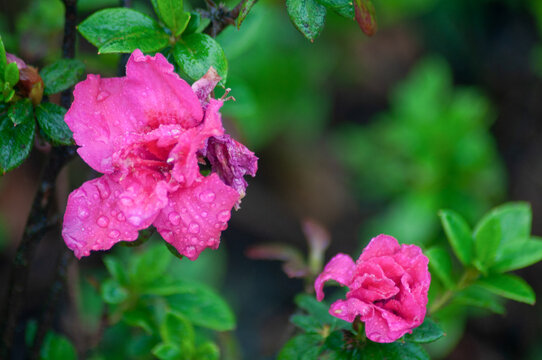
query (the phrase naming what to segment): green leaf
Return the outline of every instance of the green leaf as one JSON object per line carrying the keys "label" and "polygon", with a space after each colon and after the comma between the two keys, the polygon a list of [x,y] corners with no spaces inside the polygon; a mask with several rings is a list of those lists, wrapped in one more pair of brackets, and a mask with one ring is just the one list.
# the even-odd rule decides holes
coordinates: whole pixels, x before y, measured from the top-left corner
{"label": "green leaf", "polygon": [[165,316],[160,325],[160,333],[162,338],[165,343],[173,344],[177,345],[183,354],[190,358],[194,351],[194,345],[195,337],[194,328],[187,318],[186,318],[181,314],[174,311],[168,311]]}
{"label": "green leaf", "polygon": [[354,13],[354,9],[352,0],[316,0],[327,8],[348,19],[353,20],[355,15]]}
{"label": "green leaf", "polygon": [[222,79],[220,85],[226,82],[228,67],[227,60],[221,46],[212,38],[205,34],[195,33],[182,38],[175,46],[173,52],[175,60],[183,73],[193,80],[197,80],[207,73],[208,69],[213,66]]}
{"label": "green leaf", "polygon": [[44,102],[36,107],[35,111],[38,124],[42,133],[48,141],[55,145],[71,145],[73,142],[72,138],[73,134],[63,119],[67,111],[62,107],[52,103]]}
{"label": "green leaf", "polygon": [[130,326],[138,327],[142,328],[148,335],[152,334],[154,329],[154,321],[152,312],[145,308],[139,308],[132,310],[126,311],[123,313],[122,320]]}
{"label": "green leaf", "polygon": [[440,210],[439,216],[447,237],[457,257],[464,265],[468,265],[472,263],[473,241],[472,232],[466,221],[457,213],[451,210]]}
{"label": "green leaf", "polygon": [[198,12],[193,12],[191,13],[190,14],[190,19],[186,28],[183,33],[183,34],[188,35],[197,32],[201,22],[201,14]]}
{"label": "green leaf", "polygon": [[368,342],[365,348],[362,348],[363,360],[380,360],[384,359],[389,360],[429,360],[429,357],[423,348],[416,343],[408,342],[403,343],[397,340],[397,342],[386,344],[384,343]]}
{"label": "green leaf", "polygon": [[7,114],[3,114],[0,114],[0,168],[2,175],[18,166],[26,159],[29,154],[32,147],[35,133],[35,123],[31,117],[26,119],[21,123],[15,126]]}
{"label": "green leaf", "polygon": [[256,2],[258,0],[244,0],[236,20],[236,26],[238,30],[252,8]]}
{"label": "green leaf", "polygon": [[23,99],[25,100],[18,101],[10,106],[8,111],[8,115],[14,126],[20,125],[20,124],[32,121],[33,117],[33,107],[31,101],[28,99]]}
{"label": "green leaf", "polygon": [[[0,36],[0,75],[1,77],[4,73],[4,69],[6,68],[7,64],[6,53],[5,49],[1,35]],[[0,78],[0,80],[5,80],[2,78]]]}
{"label": "green leaf", "polygon": [[55,360],[59,359],[66,360],[77,359],[75,347],[71,343],[66,337],[62,336],[50,332],[46,335],[41,351],[41,360]]}
{"label": "green leaf", "polygon": [[112,279],[108,279],[102,283],[101,288],[101,295],[104,302],[111,304],[119,304],[125,301],[128,297],[128,291],[123,287],[119,283]]}
{"label": "green leaf", "polygon": [[374,6],[370,0],[354,0],[353,2],[354,6],[355,18],[359,26],[366,35],[371,36],[375,34],[377,29],[377,25],[376,20]]}
{"label": "green leaf", "polygon": [[531,234],[532,212],[529,204],[521,202],[513,202],[504,204],[493,209],[486,217],[494,217],[499,219],[501,227],[501,243],[504,244],[511,241],[517,241],[521,239],[528,240]]}
{"label": "green leaf", "polygon": [[167,300],[171,308],[187,317],[193,324],[215,330],[220,331],[225,331],[234,329],[236,325],[235,318],[233,312],[227,303],[215,292],[203,284],[183,282],[178,282],[177,294],[168,296]]}
{"label": "green leaf", "polygon": [[430,318],[426,317],[423,323],[418,327],[413,330],[412,334],[405,335],[405,340],[408,341],[418,343],[426,343],[435,341],[441,338],[444,334],[443,330]]}
{"label": "green leaf", "polygon": [[474,264],[481,272],[486,272],[487,268],[492,265],[496,257],[499,246],[501,242],[501,222],[497,217],[489,216],[482,219],[477,226],[474,232],[475,258]]}
{"label": "green leaf", "polygon": [[498,314],[503,314],[506,312],[505,308],[502,303],[502,299],[484,289],[476,285],[472,285],[457,294],[453,299],[453,303],[461,305],[470,306],[476,307],[488,310]]}
{"label": "green leaf", "polygon": [[163,277],[172,259],[167,249],[157,244],[149,247],[132,259],[130,266],[129,277],[131,283],[143,285],[144,289],[148,286],[153,286],[153,282]]}
{"label": "green leaf", "polygon": [[479,279],[475,284],[480,286],[500,296],[517,301],[533,305],[535,302],[535,294],[532,288],[521,278],[515,275],[507,274],[495,274],[488,277]]}
{"label": "green leaf", "polygon": [[196,353],[195,354],[194,359],[203,360],[218,360],[220,357],[220,351],[219,347],[215,344],[211,342],[205,342],[196,349]]}
{"label": "green leaf", "polygon": [[326,8],[315,0],[287,0],[286,4],[289,16],[296,28],[309,40],[313,42],[319,35],[324,26],[326,12]]}
{"label": "green leaf", "polygon": [[318,334],[301,334],[292,338],[287,342],[278,355],[277,360],[316,360],[321,351],[321,344],[323,340],[322,336]]}
{"label": "green leaf", "polygon": [[345,321],[337,318],[329,314],[329,307],[325,302],[320,302],[313,296],[306,294],[300,294],[295,297],[295,303],[301,308],[305,310],[315,319],[322,325],[326,324],[331,326],[332,331],[336,329],[342,329],[351,330],[351,323]]}
{"label": "green leaf", "polygon": [[438,246],[432,248],[425,251],[425,255],[429,258],[429,266],[432,272],[442,281],[445,286],[449,289],[453,288],[455,284],[452,277],[452,264],[450,256],[447,250]]}
{"label": "green leaf", "polygon": [[171,360],[186,359],[187,357],[182,356],[181,350],[175,344],[169,343],[158,343],[152,350],[152,354],[156,356],[159,360]]}
{"label": "green leaf", "polygon": [[43,93],[46,95],[50,95],[65,90],[69,88],[79,81],[83,74],[84,74],[85,66],[81,61],[73,59],[61,59],[45,67],[40,71],[40,75],[44,83],[45,88]]}
{"label": "green leaf", "polygon": [[82,22],[78,27],[79,32],[90,42],[98,48],[99,53],[130,53],[139,48],[142,52],[153,52],[165,48],[169,43],[169,38],[157,22],[149,17],[135,10],[124,8],[112,8],[99,11],[95,13]]}
{"label": "green leaf", "polygon": [[190,19],[190,13],[184,11],[183,2],[182,0],[158,0],[156,2],[160,18],[164,23],[172,32],[176,37],[182,34],[186,28]]}
{"label": "green leaf", "polygon": [[112,255],[107,255],[103,257],[103,261],[110,275],[122,285],[126,285],[128,278],[126,272],[124,268],[125,267],[120,260],[116,257]]}
{"label": "green leaf", "polygon": [[542,241],[538,238],[533,238],[526,241],[522,240],[512,241],[504,243],[500,248],[499,251],[501,255],[497,257],[494,265],[490,268],[490,272],[505,272],[523,268],[534,264],[542,260]]}
{"label": "green leaf", "polygon": [[302,329],[306,332],[316,332],[322,329],[322,324],[316,319],[313,316],[296,314],[290,317],[290,322]]}
{"label": "green leaf", "polygon": [[10,84],[10,88],[16,85],[19,81],[19,70],[15,61],[11,63],[7,64],[6,68],[5,66],[4,77],[5,83],[6,83]]}

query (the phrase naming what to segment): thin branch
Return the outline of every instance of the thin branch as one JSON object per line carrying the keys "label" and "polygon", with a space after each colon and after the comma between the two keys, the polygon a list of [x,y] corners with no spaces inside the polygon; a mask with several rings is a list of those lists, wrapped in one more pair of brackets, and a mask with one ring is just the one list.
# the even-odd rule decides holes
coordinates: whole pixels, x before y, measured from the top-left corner
{"label": "thin branch", "polygon": [[[201,13],[211,20],[210,24],[205,28],[204,32],[214,38],[219,35],[222,31],[230,25],[234,25],[236,21],[240,14],[243,7],[249,0],[241,0],[232,10],[228,10],[221,4],[217,6],[212,0],[206,0],[207,5],[209,8],[209,10]],[[255,4],[257,0],[254,1]]]}

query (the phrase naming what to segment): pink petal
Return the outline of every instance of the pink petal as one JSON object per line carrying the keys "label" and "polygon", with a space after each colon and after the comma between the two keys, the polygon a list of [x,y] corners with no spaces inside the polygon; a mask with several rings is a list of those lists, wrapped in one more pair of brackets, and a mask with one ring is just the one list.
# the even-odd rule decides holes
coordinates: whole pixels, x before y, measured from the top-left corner
{"label": "pink petal", "polygon": [[329,280],[334,280],[344,286],[348,286],[352,280],[353,272],[355,269],[355,264],[351,257],[345,254],[339,253],[328,262],[323,271],[315,280],[315,289],[318,301],[322,301],[324,297],[323,287],[325,282]]}
{"label": "pink petal", "polygon": [[[381,309],[378,309],[375,307],[373,316],[369,317],[365,320],[365,331],[368,338],[372,341],[382,343],[390,343],[398,339],[406,333],[406,331],[394,330],[390,329],[390,320],[385,318],[383,314],[394,316],[394,315]],[[396,319],[396,323],[401,321],[401,319],[395,316]]]}
{"label": "pink petal", "polygon": [[331,304],[329,312],[331,315],[349,322],[353,322],[358,315],[362,321],[372,317],[374,312],[372,305],[355,298],[350,298],[346,300],[338,300],[332,304]]}
{"label": "pink petal", "polygon": [[221,79],[216,70],[212,67],[210,67],[205,75],[201,78],[192,84],[192,89],[198,98],[200,102],[203,109],[206,109],[210,99],[210,95],[218,83]]}
{"label": "pink petal", "polygon": [[395,253],[400,250],[400,246],[398,242],[394,237],[387,235],[381,234],[371,240],[360,256],[357,262],[361,262],[376,257],[396,254]]}
{"label": "pink petal", "polygon": [[126,221],[126,216],[119,207],[119,196],[123,189],[111,176],[105,175],[99,178],[85,182],[81,187],[73,191],[69,196],[63,224],[62,235],[68,247],[73,250],[77,258],[90,255],[90,251],[99,250],[108,250],[116,243],[120,241],[132,241],[138,238],[138,231],[146,226],[135,226]]}
{"label": "pink petal", "polygon": [[196,182],[192,187],[182,188],[169,195],[170,202],[160,213],[155,221],[154,225],[165,240],[176,248],[178,252],[192,260],[196,260],[201,252],[208,247],[216,249],[219,244],[221,231],[226,229],[232,207],[237,202],[239,195],[235,190],[223,183],[215,173],[201,179],[201,182]]}

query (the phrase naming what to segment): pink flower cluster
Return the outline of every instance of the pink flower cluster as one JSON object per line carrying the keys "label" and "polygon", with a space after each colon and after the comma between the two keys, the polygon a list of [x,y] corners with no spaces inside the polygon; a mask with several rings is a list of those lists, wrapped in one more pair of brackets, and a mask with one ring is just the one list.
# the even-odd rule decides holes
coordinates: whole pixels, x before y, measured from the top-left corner
{"label": "pink flower cluster", "polygon": [[324,297],[323,288],[326,281],[333,280],[349,288],[345,300],[338,300],[332,304],[329,311],[331,315],[347,321],[352,322],[359,316],[360,320],[364,322],[366,334],[369,339],[376,342],[386,343],[393,342],[423,323],[428,299],[427,295],[431,280],[428,268],[428,259],[422,252],[420,248],[414,245],[399,245],[396,239],[387,235],[379,235],[371,240],[355,264],[350,256],[340,253],[330,260],[315,282],[315,287],[317,298],[320,302]]}
{"label": "pink flower cluster", "polygon": [[[221,230],[226,229],[232,207],[238,205],[247,185],[242,176],[248,174],[254,176],[257,169],[257,157],[243,145],[225,135],[219,110],[224,101],[211,98],[210,94],[220,79],[217,73],[212,69],[191,87],[174,72],[174,67],[159,53],[153,57],[144,55],[136,49],[127,63],[126,76],[121,78],[102,78],[98,75],[90,75],[75,87],[73,104],[64,118],[73,133],[80,157],[96,171],[105,174],[99,178],[88,181],[70,194],[64,219],[62,235],[68,247],[80,258],[95,250],[107,250],[120,241],[132,241],[137,239],[139,230],[154,225],[163,238],[177,249],[179,253],[194,261],[205,248],[218,248]],[[211,164],[211,175],[202,176],[199,164],[206,164],[206,160]]]}

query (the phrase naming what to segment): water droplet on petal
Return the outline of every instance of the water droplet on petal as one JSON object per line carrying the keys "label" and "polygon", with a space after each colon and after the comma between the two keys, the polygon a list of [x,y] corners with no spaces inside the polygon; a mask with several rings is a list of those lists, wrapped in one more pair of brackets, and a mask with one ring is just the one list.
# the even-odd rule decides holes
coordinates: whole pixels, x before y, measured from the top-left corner
{"label": "water droplet on petal", "polygon": [[118,221],[122,222],[126,220],[126,219],[123,213],[121,212],[119,212],[116,217]]}
{"label": "water droplet on petal", "polygon": [[99,102],[103,101],[109,97],[110,95],[111,94],[107,91],[102,91],[97,95],[96,100]]}
{"label": "water droplet on petal", "polygon": [[193,222],[189,224],[189,232],[193,234],[196,234],[200,232],[200,227],[197,223]]}
{"label": "water droplet on petal", "polygon": [[79,207],[78,210],[78,217],[83,220],[84,219],[88,218],[89,214],[89,212],[87,208],[85,207]]}
{"label": "water droplet on petal", "polygon": [[201,217],[206,218],[208,214],[208,213],[204,211],[201,213]]}
{"label": "water droplet on petal", "polygon": [[133,205],[133,203],[132,199],[128,198],[124,197],[126,198],[121,198],[120,200],[122,205],[123,205],[127,207],[129,207]]}
{"label": "water droplet on petal", "polygon": [[209,203],[213,201],[216,198],[215,193],[214,193],[210,191],[205,191],[201,193],[200,193],[199,197],[201,201]]}
{"label": "water droplet on petal", "polygon": [[112,230],[109,234],[109,237],[113,239],[117,239],[120,235],[120,232],[116,230]]}
{"label": "water droplet on petal", "polygon": [[142,220],[140,217],[136,216],[132,216],[128,218],[128,222],[135,226],[139,226],[141,224]]}
{"label": "water droplet on petal", "polygon": [[168,216],[169,221],[175,226],[179,225],[180,223],[180,215],[176,212],[171,212]]}
{"label": "water droplet on petal", "polygon": [[230,219],[230,212],[228,211],[221,211],[217,216],[217,218],[219,221],[226,222]]}
{"label": "water droplet on petal", "polygon": [[97,220],[97,225],[103,228],[107,227],[109,223],[109,219],[105,216],[100,216]]}

